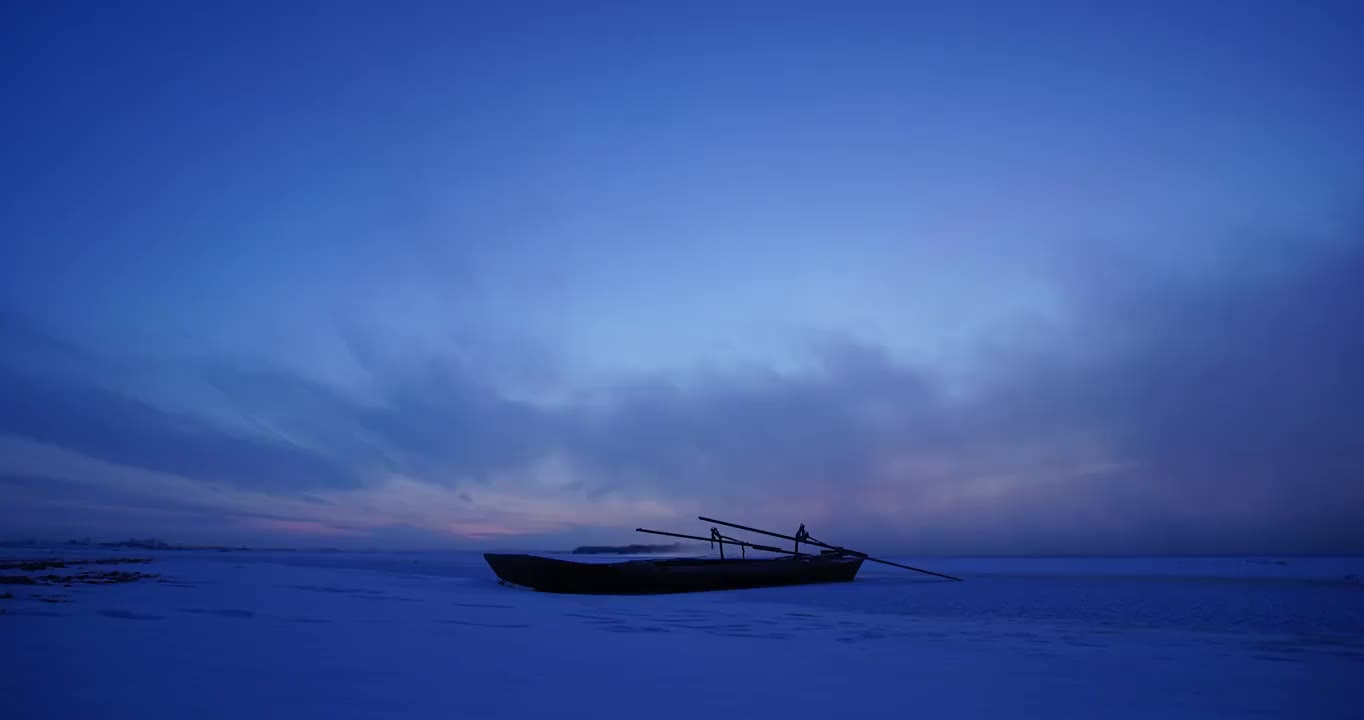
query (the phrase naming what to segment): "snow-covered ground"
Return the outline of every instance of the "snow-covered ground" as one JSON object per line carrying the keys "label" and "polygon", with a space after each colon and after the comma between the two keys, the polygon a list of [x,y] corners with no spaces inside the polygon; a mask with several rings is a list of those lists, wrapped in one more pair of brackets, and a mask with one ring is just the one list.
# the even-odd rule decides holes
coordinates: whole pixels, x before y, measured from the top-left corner
{"label": "snow-covered ground", "polygon": [[[477,553],[86,552],[55,550],[0,551],[2,559],[152,557],[148,564],[97,567],[160,576],[121,584],[0,585],[0,661],[0,718],[528,718],[557,717],[658,719],[979,717],[1172,718],[1364,718],[1364,583],[1364,558],[985,559],[913,560],[909,563],[965,577],[954,583],[871,564],[851,584],[650,597],[557,596],[500,586]],[[0,575],[75,574],[95,565],[56,570],[0,570]]]}

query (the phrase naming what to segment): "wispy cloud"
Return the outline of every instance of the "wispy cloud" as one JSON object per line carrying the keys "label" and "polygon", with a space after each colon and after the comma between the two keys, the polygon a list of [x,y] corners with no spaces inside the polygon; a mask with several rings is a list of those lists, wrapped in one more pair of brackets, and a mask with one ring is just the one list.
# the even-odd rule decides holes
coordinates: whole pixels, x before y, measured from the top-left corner
{"label": "wispy cloud", "polygon": [[[332,388],[280,371],[203,366],[196,371],[228,399],[212,416],[239,418],[230,430],[203,418],[173,416],[148,404],[62,376],[37,377],[13,369],[0,376],[6,395],[4,470],[99,487],[134,504],[213,516],[242,528],[307,536],[354,537],[402,526],[438,537],[479,539],[636,525],[647,519],[682,521],[707,508],[728,508],[755,522],[814,522],[841,533],[933,550],[990,549],[1226,550],[1263,547],[1308,550],[1364,547],[1356,513],[1364,504],[1364,446],[1355,429],[1364,425],[1364,361],[1361,245],[1348,248],[1254,280],[1175,282],[1165,276],[1116,275],[1123,282],[1089,288],[1052,347],[995,348],[988,374],[966,395],[947,393],[931,371],[905,365],[874,345],[845,340],[815,348],[801,372],[740,371],[627,383],[574,404],[549,407],[508,399],[498,388],[435,356],[416,374],[367,357],[367,369],[386,390],[378,403],[360,402]],[[34,496],[35,480],[6,493]]]}

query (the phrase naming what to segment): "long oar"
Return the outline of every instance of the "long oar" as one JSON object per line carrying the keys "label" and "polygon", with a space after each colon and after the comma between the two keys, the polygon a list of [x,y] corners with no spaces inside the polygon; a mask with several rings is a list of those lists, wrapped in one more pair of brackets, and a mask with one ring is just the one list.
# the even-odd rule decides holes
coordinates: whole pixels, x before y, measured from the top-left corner
{"label": "long oar", "polygon": [[724,544],[728,544],[741,546],[758,550],[782,553],[790,555],[795,555],[793,551],[775,547],[754,544],[744,541],[725,539],[716,539],[712,537],[705,537],[639,528],[635,529],[638,532],[710,542],[718,542]]}
{"label": "long oar", "polygon": [[808,537],[801,539],[791,536],[710,518],[699,516],[700,520],[788,540],[805,543],[857,556],[869,561],[875,562],[956,581],[963,581],[960,578],[872,557],[862,552],[827,544]]}

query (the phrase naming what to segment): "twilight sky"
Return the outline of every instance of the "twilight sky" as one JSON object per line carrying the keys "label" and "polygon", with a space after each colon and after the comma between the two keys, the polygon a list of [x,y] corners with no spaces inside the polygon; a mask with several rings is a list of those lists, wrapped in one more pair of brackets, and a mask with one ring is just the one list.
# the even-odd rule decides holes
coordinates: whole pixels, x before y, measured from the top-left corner
{"label": "twilight sky", "polygon": [[1359,3],[1087,2],[684,3],[328,2],[9,3],[0,20],[0,537],[155,536],[182,542],[350,546],[542,546],[641,540],[634,526],[704,532],[698,512],[907,553],[1364,552],[1364,47]]}

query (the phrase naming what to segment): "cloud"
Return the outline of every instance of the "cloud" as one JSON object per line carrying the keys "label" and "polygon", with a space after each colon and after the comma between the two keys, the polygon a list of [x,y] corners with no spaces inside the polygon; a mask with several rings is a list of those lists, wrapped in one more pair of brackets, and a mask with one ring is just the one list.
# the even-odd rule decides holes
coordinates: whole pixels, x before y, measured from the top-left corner
{"label": "cloud", "polygon": [[458,488],[390,474],[363,488],[318,489],[314,495],[282,495],[115,464],[23,438],[0,434],[0,456],[9,470],[0,475],[0,491],[8,500],[0,509],[7,528],[41,534],[42,529],[85,535],[102,530],[119,535],[163,535],[170,531],[213,542],[242,542],[263,537],[294,536],[295,541],[335,543],[345,538],[383,538],[410,546],[560,532],[569,528],[620,527],[631,522],[674,515],[672,509],[622,490],[589,497],[573,479],[577,469],[564,458],[549,458],[528,467],[504,471]]}
{"label": "cloud", "polygon": [[354,473],[323,455],[287,441],[237,433],[192,416],[171,413],[136,398],[99,386],[81,377],[71,377],[71,370],[52,372],[25,360],[40,353],[69,360],[94,377],[108,368],[65,352],[63,344],[11,322],[1,335],[27,341],[6,347],[0,362],[0,431],[77,451],[88,456],[123,465],[185,475],[204,480],[246,485],[282,492],[314,487],[347,487],[359,484]]}
{"label": "cloud", "polygon": [[[972,415],[994,419],[999,436],[1023,438],[1044,430],[1087,429],[1103,440],[1121,469],[1069,486],[1065,504],[1073,510],[1102,510],[1111,517],[1109,533],[1096,533],[1096,539],[1166,551],[1199,548],[1223,551],[1263,547],[1312,551],[1364,547],[1364,531],[1350,517],[1364,509],[1364,387],[1358,368],[1364,366],[1364,343],[1357,328],[1364,326],[1364,244],[1357,235],[1334,247],[1274,263],[1252,274],[1233,269],[1214,277],[1181,278],[1130,264],[1090,263],[1084,290],[1071,298],[1076,314],[1062,336],[1070,345],[1053,352],[1015,357],[991,393],[982,396]],[[1016,508],[1045,512],[1020,500]]]}
{"label": "cloud", "polygon": [[634,482],[653,483],[660,495],[727,507],[776,523],[814,518],[841,532],[938,551],[1226,551],[1276,549],[1313,552],[1364,548],[1358,517],[1364,505],[1364,332],[1364,243],[1351,240],[1288,262],[1268,263],[1263,270],[1188,277],[1137,265],[1091,261],[1087,272],[1110,282],[1070,286],[1071,316],[1039,334],[1040,341],[994,348],[973,391],[958,397],[928,370],[899,363],[873,346],[847,342],[819,352],[818,371],[792,376],[709,378],[686,387],[661,382],[625,389],[577,447],[605,474],[615,469]]}
{"label": "cloud", "polygon": [[196,509],[221,507],[222,519],[243,528],[347,538],[407,528],[441,537],[488,538],[632,528],[647,519],[689,527],[698,511],[783,527],[806,521],[818,535],[924,552],[1145,552],[1332,551],[1364,549],[1357,518],[1364,509],[1364,388],[1358,368],[1364,367],[1364,244],[1353,240],[1295,263],[1271,264],[1263,271],[1190,277],[1092,258],[1082,262],[1084,282],[1067,283],[1069,316],[1005,342],[984,344],[969,389],[953,389],[934,369],[907,364],[876,344],[847,338],[812,347],[801,371],[748,369],[632,380],[552,406],[517,399],[496,380],[454,357],[405,358],[356,346],[356,358],[377,390],[362,397],[276,368],[201,364],[193,370],[223,404],[210,414],[235,419],[231,433],[219,422],[167,413],[150,404],[73,381],[9,374],[0,377],[8,401],[0,414],[0,430],[109,463],[170,473],[189,483],[222,483],[232,495],[196,497]]}

